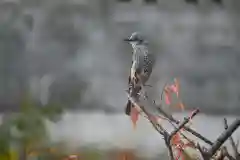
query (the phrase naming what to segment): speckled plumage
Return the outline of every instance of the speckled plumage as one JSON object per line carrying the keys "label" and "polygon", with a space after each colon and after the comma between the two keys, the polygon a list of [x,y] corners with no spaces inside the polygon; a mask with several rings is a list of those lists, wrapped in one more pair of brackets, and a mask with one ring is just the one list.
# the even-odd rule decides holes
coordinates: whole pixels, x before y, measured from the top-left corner
{"label": "speckled plumage", "polygon": [[147,82],[150,76],[151,75],[155,60],[154,61],[154,56],[150,53],[148,51],[147,46],[146,46],[143,44],[134,44],[133,47],[133,61],[131,69],[131,77],[132,79],[135,75],[135,73],[136,73],[143,85]]}
{"label": "speckled plumage", "polygon": [[[151,75],[155,63],[155,59],[153,55],[149,52],[146,44],[145,43],[145,42],[139,33],[136,32],[135,31],[127,41],[132,45],[133,51],[132,59],[132,63],[129,80],[129,91],[130,93],[132,89],[138,87],[137,90],[138,91],[140,92],[142,88],[148,80]],[[131,110],[132,105],[130,101],[128,101],[125,111],[127,115],[129,115]]]}

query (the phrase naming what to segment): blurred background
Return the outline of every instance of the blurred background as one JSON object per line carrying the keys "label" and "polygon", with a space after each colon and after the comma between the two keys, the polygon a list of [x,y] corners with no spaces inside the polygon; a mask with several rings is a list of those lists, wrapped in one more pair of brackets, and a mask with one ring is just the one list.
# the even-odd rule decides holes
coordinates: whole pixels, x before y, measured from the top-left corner
{"label": "blurred background", "polygon": [[[131,46],[123,42],[123,38],[128,37],[132,32],[137,31],[141,32],[149,42],[149,49],[157,58],[157,63],[149,83],[154,86],[151,90],[151,97],[158,100],[164,84],[171,78],[178,77],[181,85],[181,98],[189,111],[197,107],[204,113],[196,121],[196,128],[214,139],[222,130],[221,118],[226,115],[231,119],[240,115],[240,88],[239,84],[240,76],[238,69],[240,62],[240,48],[238,44],[240,37],[240,28],[239,15],[240,1],[236,0],[126,0],[6,0],[0,0],[0,108],[2,125],[0,129],[0,140],[5,146],[0,147],[0,151],[9,154],[9,148],[15,148],[14,152],[25,158],[24,151],[17,152],[33,142],[42,146],[58,143],[69,144],[68,148],[86,147],[111,150],[115,148],[121,148],[121,152],[133,153],[125,149],[145,151],[153,158],[166,151],[161,138],[143,119],[138,125],[139,129],[133,131],[130,120],[124,113],[124,109],[127,99],[126,93],[129,70],[131,63]],[[206,122],[211,121],[212,132],[206,131]],[[181,117],[185,114],[176,113]]]}

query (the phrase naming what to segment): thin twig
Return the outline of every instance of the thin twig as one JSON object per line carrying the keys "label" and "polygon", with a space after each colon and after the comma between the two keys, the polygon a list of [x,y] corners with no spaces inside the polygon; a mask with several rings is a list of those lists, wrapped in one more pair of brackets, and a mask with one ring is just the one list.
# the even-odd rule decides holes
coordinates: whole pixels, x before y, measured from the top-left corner
{"label": "thin twig", "polygon": [[184,118],[184,121],[176,128],[178,129],[176,129],[171,133],[169,138],[171,139],[173,136],[183,128],[184,128],[184,127],[191,119],[192,118],[198,114],[199,112],[198,108],[197,110],[195,110],[193,114],[190,116],[192,117]]}
{"label": "thin twig", "polygon": [[208,153],[210,158],[211,157],[212,157],[222,145],[233,133],[240,125],[240,120],[236,119],[238,120],[236,120],[229,126],[227,130],[222,133],[217,139],[209,150]]}
{"label": "thin twig", "polygon": [[[176,129],[170,133],[167,132],[158,121],[157,121],[154,116],[154,119],[152,114],[148,113],[144,106],[138,104],[138,99],[134,99],[134,93],[137,93],[133,91],[131,95],[128,94],[128,98],[134,106],[135,107],[137,108],[139,112],[144,114],[143,117],[145,117],[152,125],[158,133],[162,135],[165,141],[165,143],[168,149],[171,160],[174,160],[173,152],[171,142],[172,137],[178,133],[179,131],[179,133],[188,139],[184,134],[181,134],[181,130],[182,128],[202,140],[206,143],[212,146],[211,147],[208,151],[207,149],[203,150],[202,149],[199,144],[195,145],[197,149],[201,152],[202,155],[205,160],[208,160],[213,157],[225,141],[229,138],[234,149],[235,155],[237,157],[236,159],[231,156],[227,151],[227,150],[223,153],[221,153],[220,158],[227,157],[231,160],[236,160],[239,158],[239,154],[237,150],[237,146],[234,142],[231,136],[235,130],[239,127],[240,123],[240,120],[235,120],[229,127],[225,118],[225,132],[222,133],[214,143],[209,140],[200,134],[190,128],[186,126],[185,126],[189,121],[192,118],[200,111],[196,110],[190,117],[186,118],[184,118],[184,121],[180,123],[181,122],[177,120],[171,115],[164,111],[161,107],[157,107],[159,113],[163,115],[163,117],[167,119],[173,126]],[[179,126],[175,126],[174,123],[177,125]],[[153,105],[157,106],[156,104]]]}
{"label": "thin twig", "polygon": [[[199,133],[190,128],[186,126],[184,126],[184,129],[193,135],[200,139],[206,143],[210,145],[213,145],[213,142],[212,142],[208,139],[203,136]],[[163,110],[162,108],[158,107],[157,108],[159,113],[166,117],[167,118],[171,121],[179,125],[180,122],[174,118],[174,117]]]}
{"label": "thin twig", "polygon": [[[179,134],[190,143],[194,146],[196,146],[196,145],[193,140],[189,139],[185,134],[180,131]],[[170,121],[168,122],[175,128],[173,129],[177,129],[177,126],[175,124]]]}
{"label": "thin twig", "polygon": [[166,81],[163,87],[160,98],[160,105],[162,105],[163,99],[163,94],[168,83],[168,81]]}
{"label": "thin twig", "polygon": [[[237,145],[236,147],[235,141],[234,141],[232,136],[229,136],[230,143],[233,149],[235,158],[238,159],[240,159],[240,154],[239,156]],[[226,118],[224,118],[224,127],[226,131],[228,128],[228,123]]]}
{"label": "thin twig", "polygon": [[152,115],[148,113],[144,107],[144,106],[139,105],[134,98],[130,97],[130,95],[128,95],[129,100],[131,101],[134,106],[138,108],[138,110],[141,110],[145,115],[144,117],[152,124],[155,129],[159,134],[163,135],[165,142],[166,145],[169,151],[169,155],[171,159],[172,160],[174,159],[171,143],[171,140],[174,135],[179,132],[180,132],[181,129],[185,127],[185,126],[193,117],[199,113],[199,111],[198,109],[194,111],[190,117],[185,118],[183,122],[177,127],[176,127],[174,131],[170,132],[172,133],[170,134],[159,124],[155,121],[152,120]]}

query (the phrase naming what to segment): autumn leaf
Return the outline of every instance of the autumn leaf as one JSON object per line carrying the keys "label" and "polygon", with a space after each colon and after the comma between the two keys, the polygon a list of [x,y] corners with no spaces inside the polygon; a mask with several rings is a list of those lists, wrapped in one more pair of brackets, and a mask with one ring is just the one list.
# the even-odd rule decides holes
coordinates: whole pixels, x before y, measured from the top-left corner
{"label": "autumn leaf", "polygon": [[175,159],[178,160],[181,158],[181,160],[183,160],[184,159],[183,152],[186,147],[193,147],[194,145],[190,142],[186,142],[186,143],[181,139],[180,132],[177,133],[173,136],[171,140],[171,144],[173,145],[175,150],[176,150],[176,154]]}
{"label": "autumn leaf", "polygon": [[171,144],[175,150],[176,153],[174,157],[175,157],[175,160],[180,160],[178,159],[184,160],[184,158],[186,158],[184,154],[185,149],[188,147],[190,147],[196,149],[195,145],[191,140],[187,139],[186,140],[188,141],[184,141],[183,138],[185,137],[181,137],[180,133],[181,131],[181,130],[185,130],[183,129],[182,128],[179,132],[174,135],[171,140]]}
{"label": "autumn leaf", "polygon": [[179,85],[180,87],[179,82],[177,78],[174,79],[175,85],[175,92],[178,98],[179,96],[179,89],[180,91],[179,87]]}
{"label": "autumn leaf", "polygon": [[165,101],[167,105],[170,105],[171,103],[171,94],[174,93],[178,96],[176,97],[179,97],[179,83],[177,79],[174,79],[174,84],[170,85],[167,85],[164,89],[165,97]]}
{"label": "autumn leaf", "polygon": [[169,90],[167,89],[164,90],[165,96],[165,101],[167,105],[170,105],[171,103],[171,94]]}
{"label": "autumn leaf", "polygon": [[183,158],[182,155],[182,146],[184,145],[182,139],[181,141],[180,135],[181,134],[177,133],[172,137],[171,142],[171,143],[174,147],[176,151],[176,155],[177,154],[175,158],[177,160],[179,160],[181,158],[182,159]]}
{"label": "autumn leaf", "polygon": [[184,160],[185,158],[189,159],[185,156],[187,156],[185,150],[185,148],[186,150],[188,146],[189,147],[195,149],[196,149],[196,148],[192,142],[183,143],[183,140],[182,143],[181,143],[177,145],[176,144],[175,150],[176,148],[176,154],[177,154],[175,159],[178,160],[181,158],[181,160]]}
{"label": "autumn leaf", "polygon": [[179,133],[177,133],[172,137],[171,142],[172,145],[176,145],[180,143],[181,141],[181,139]]}
{"label": "autumn leaf", "polygon": [[169,91],[172,93],[176,93],[177,97],[179,97],[179,83],[177,79],[175,77],[174,82],[175,83],[169,86],[168,87]]}
{"label": "autumn leaf", "polygon": [[132,123],[133,123],[133,128],[135,129],[136,128],[136,124],[139,118],[139,114],[140,114],[138,110],[137,111],[136,107],[132,107],[130,115]]}
{"label": "autumn leaf", "polygon": [[168,86],[169,91],[172,93],[176,93],[178,96],[178,89],[176,85],[175,84],[171,84],[173,85]]}

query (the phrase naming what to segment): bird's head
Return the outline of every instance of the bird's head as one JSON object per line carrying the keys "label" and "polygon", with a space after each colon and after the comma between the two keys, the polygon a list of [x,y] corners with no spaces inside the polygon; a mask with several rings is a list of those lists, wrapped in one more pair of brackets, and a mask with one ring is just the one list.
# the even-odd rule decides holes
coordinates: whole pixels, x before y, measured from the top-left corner
{"label": "bird's head", "polygon": [[136,32],[134,32],[134,34],[133,32],[129,38],[126,38],[123,40],[133,45],[138,45],[142,44],[146,42],[143,38],[140,33]]}

